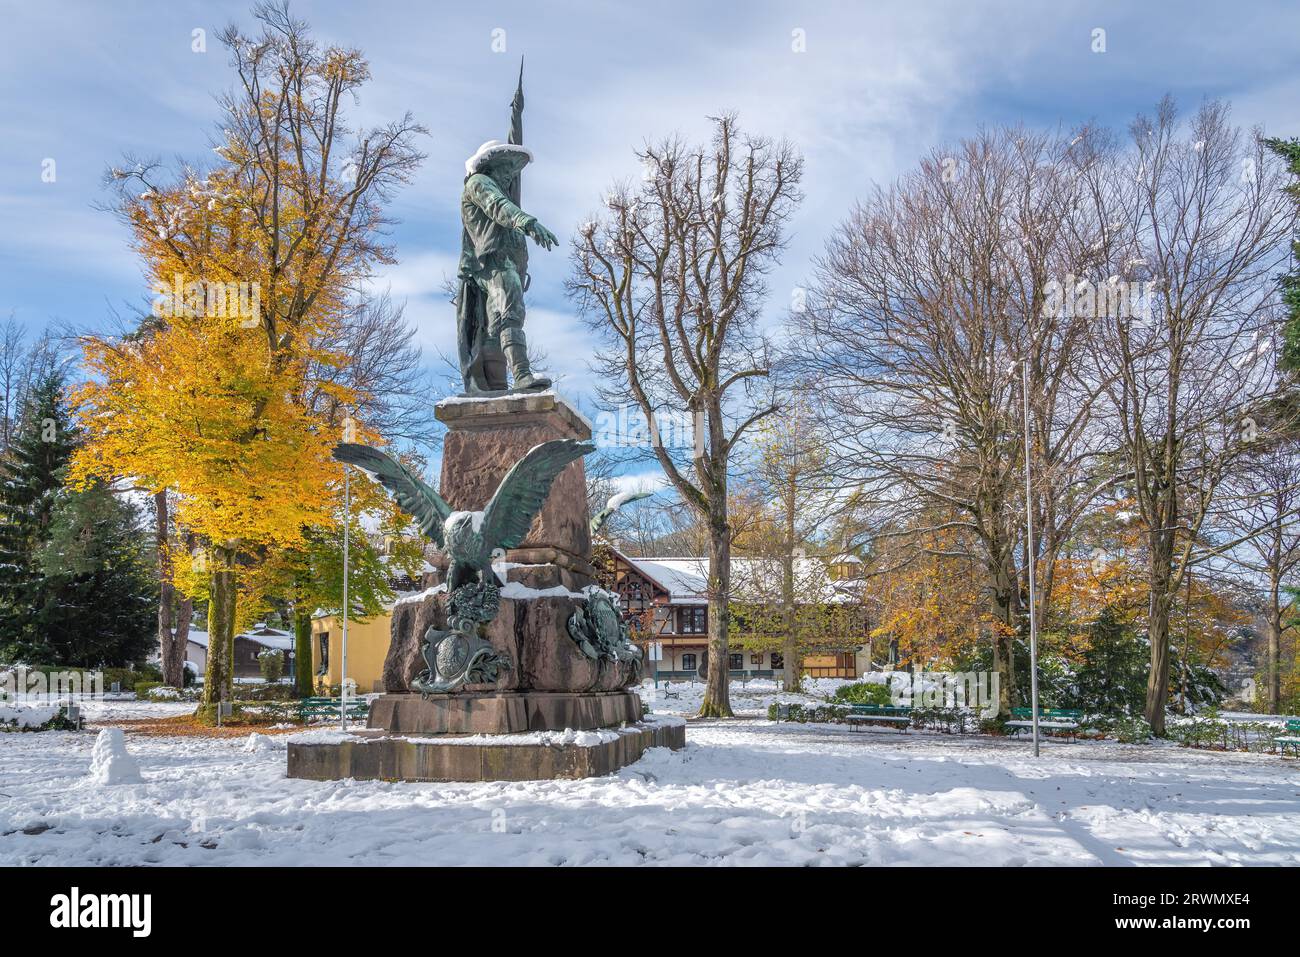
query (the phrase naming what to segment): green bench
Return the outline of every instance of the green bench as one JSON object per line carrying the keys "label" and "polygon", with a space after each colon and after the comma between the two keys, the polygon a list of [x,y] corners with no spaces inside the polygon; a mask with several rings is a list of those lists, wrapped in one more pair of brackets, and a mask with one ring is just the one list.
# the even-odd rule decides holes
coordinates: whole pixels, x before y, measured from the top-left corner
{"label": "green bench", "polygon": [[[306,721],[316,717],[339,718],[343,700],[338,697],[309,697],[297,700],[295,709],[298,719]],[[364,697],[350,696],[348,700],[347,717],[351,718],[364,719],[368,717],[369,703]]]}
{"label": "green bench", "polygon": [[1274,744],[1280,747],[1282,756],[1286,757],[1286,750],[1288,746],[1293,748],[1297,757],[1300,757],[1300,720],[1287,720],[1285,727],[1285,734],[1274,739]]}
{"label": "green bench", "polygon": [[851,730],[868,723],[880,723],[894,726],[905,733],[911,725],[913,709],[909,706],[887,706],[860,704],[852,704],[850,712],[844,717]]}
{"label": "green bench", "polygon": [[[1076,736],[1079,725],[1084,713],[1078,709],[1052,709],[1040,708],[1038,712],[1039,717],[1038,726],[1041,730],[1063,732],[1072,738]],[[1028,707],[1012,707],[1012,720],[1005,723],[1006,727],[1013,728],[1015,733],[1033,728],[1033,709]]]}

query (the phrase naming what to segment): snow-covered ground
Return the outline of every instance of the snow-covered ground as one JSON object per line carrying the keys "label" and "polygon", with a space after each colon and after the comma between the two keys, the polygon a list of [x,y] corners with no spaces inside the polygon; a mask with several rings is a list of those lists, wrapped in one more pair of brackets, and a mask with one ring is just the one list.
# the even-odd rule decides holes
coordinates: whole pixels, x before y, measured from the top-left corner
{"label": "snow-covered ground", "polygon": [[[657,749],[618,774],[593,780],[439,785],[348,781],[320,783],[285,778],[285,735],[219,738],[125,735],[125,746],[138,765],[142,783],[103,784],[91,777],[96,731],[0,734],[0,864],[734,864],[1300,864],[1300,763],[1274,756],[1193,751],[1172,746],[1049,741],[1036,762],[1025,742],[990,737],[847,730],[840,726],[775,724],[755,716],[727,722],[690,722],[685,751]],[[92,720],[174,714],[179,705],[121,702]],[[777,693],[773,688],[734,689],[735,704],[756,715]],[[692,693],[684,685],[682,698],[655,701],[656,710],[690,711]]]}

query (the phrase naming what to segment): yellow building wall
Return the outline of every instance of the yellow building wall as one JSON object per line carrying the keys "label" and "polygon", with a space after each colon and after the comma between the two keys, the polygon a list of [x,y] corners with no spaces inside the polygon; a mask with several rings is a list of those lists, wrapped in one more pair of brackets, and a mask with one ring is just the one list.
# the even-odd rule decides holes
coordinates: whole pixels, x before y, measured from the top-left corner
{"label": "yellow building wall", "polygon": [[[351,619],[348,624],[348,675],[356,684],[357,693],[364,694],[382,690],[382,672],[390,641],[391,615],[385,612],[362,623]],[[312,622],[312,670],[316,686],[327,685],[331,688],[338,688],[342,682],[341,668],[342,656],[342,623],[339,617],[331,615],[315,618]],[[320,635],[328,633],[328,673],[321,674],[321,644]]]}

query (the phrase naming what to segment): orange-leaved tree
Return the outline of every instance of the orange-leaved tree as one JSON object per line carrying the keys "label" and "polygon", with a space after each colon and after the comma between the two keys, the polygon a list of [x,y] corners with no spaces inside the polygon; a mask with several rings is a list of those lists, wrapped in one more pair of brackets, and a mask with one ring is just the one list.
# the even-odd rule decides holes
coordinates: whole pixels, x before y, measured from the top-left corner
{"label": "orange-leaved tree", "polygon": [[369,66],[358,51],[315,44],[307,27],[281,3],[255,7],[262,31],[253,38],[230,26],[222,35],[237,76],[236,88],[223,98],[222,141],[206,174],[187,167],[169,181],[156,164],[134,163],[111,174],[121,190],[115,208],[129,228],[155,294],[154,313],[136,332],[117,341],[92,337],[84,346],[93,379],[79,395],[90,438],[75,466],[78,474],[130,475],[143,488],[174,490],[179,496],[177,522],[203,541],[208,561],[210,641],[205,701],[227,696],[240,556],[268,547],[297,547],[309,527],[334,524],[332,501],[341,472],[329,457],[343,414],[367,398],[312,371],[345,366],[349,357],[321,345],[339,340],[337,327],[375,264],[393,260],[382,240],[384,203],[423,158],[411,143],[423,130],[409,118],[354,134],[343,109],[369,77]]}

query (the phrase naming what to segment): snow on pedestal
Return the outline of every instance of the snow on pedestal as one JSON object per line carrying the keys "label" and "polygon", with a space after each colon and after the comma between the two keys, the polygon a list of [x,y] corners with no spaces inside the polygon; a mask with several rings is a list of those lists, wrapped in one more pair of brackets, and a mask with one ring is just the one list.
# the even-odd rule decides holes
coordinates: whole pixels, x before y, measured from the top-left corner
{"label": "snow on pedestal", "polygon": [[99,785],[109,785],[142,783],[139,767],[135,758],[126,750],[124,732],[118,728],[104,728],[99,734],[93,749],[91,764],[88,776],[92,783]]}

